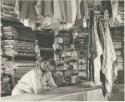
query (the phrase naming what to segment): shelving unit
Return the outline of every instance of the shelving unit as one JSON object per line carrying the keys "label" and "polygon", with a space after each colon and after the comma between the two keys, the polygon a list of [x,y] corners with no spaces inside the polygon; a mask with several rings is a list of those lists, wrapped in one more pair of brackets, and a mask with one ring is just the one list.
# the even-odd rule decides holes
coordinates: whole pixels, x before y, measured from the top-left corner
{"label": "shelving unit", "polygon": [[[11,20],[11,21],[8,20],[8,24],[6,20],[2,20],[2,37],[1,35],[2,44],[1,49],[2,47],[2,59],[6,59],[6,61],[2,62],[2,68],[5,68],[3,76],[8,75],[10,79],[11,82],[8,83],[8,85],[11,84],[10,87],[11,85],[10,91],[8,91],[2,90],[2,96],[6,95],[10,95],[12,90],[20,78],[27,72],[32,69],[36,67],[35,63],[36,59],[35,52],[35,35],[31,29],[22,25],[21,23],[14,21]],[[2,78],[3,82],[7,79]],[[4,86],[3,84],[2,87],[6,86],[7,84],[6,82]],[[18,65],[22,63],[22,66],[20,66]],[[28,65],[24,65],[25,62]],[[12,24],[13,21],[13,25],[10,24]],[[10,63],[11,65],[11,66],[9,65]],[[33,64],[33,66],[30,65]],[[15,25],[18,24],[20,25]],[[26,66],[29,65],[28,67]],[[10,21],[11,23],[9,23]],[[2,89],[4,89],[3,87]],[[7,87],[6,89],[8,89]]]}
{"label": "shelving unit", "polygon": [[36,35],[36,38],[38,42],[38,44],[40,51],[40,55],[42,58],[46,58],[49,59],[49,58],[53,59],[54,55],[53,47],[54,37],[54,32],[53,31],[48,29],[49,30],[43,29],[43,31],[34,31]]}
{"label": "shelving unit", "polygon": [[117,60],[117,64],[118,76],[116,82],[119,83],[124,83],[124,77],[123,79],[124,73],[124,60],[125,62],[124,57],[124,25],[119,25],[121,26],[117,25],[113,25],[115,26],[111,26],[111,33],[113,41],[113,43],[115,50]]}

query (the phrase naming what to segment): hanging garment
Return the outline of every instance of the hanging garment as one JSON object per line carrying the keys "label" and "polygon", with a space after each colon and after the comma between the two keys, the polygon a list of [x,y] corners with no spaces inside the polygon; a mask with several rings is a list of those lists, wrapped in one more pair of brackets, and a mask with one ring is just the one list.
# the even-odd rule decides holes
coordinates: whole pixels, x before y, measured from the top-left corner
{"label": "hanging garment", "polygon": [[41,15],[42,17],[44,13],[44,4],[43,0],[41,1],[42,0],[37,0],[35,7],[36,12],[38,19]]}
{"label": "hanging garment", "polygon": [[81,12],[80,8],[81,0],[76,0],[77,11],[76,15],[76,19],[79,20],[81,19]]}
{"label": "hanging garment", "polygon": [[59,0],[59,5],[62,18],[63,22],[66,22],[67,21],[66,16],[67,18],[66,13],[66,0]]}
{"label": "hanging garment", "polygon": [[83,18],[84,16],[87,20],[89,17],[89,13],[88,4],[86,0],[82,0],[81,3],[80,7],[81,9],[80,8],[81,12],[81,17]]}
{"label": "hanging garment", "polygon": [[70,22],[74,24],[76,19],[77,8],[76,1],[78,0],[71,0],[71,6],[72,18],[71,17],[72,22]]}
{"label": "hanging garment", "polygon": [[53,0],[54,9],[54,13],[53,18],[58,20],[61,21],[62,21],[62,18],[59,5],[59,0]]}
{"label": "hanging garment", "polygon": [[22,1],[20,0],[19,5],[19,13],[20,11],[19,17],[22,19],[28,18],[29,8],[29,1]]}
{"label": "hanging garment", "polygon": [[93,37],[92,39],[94,39],[94,42],[92,43],[95,43],[95,49],[96,47],[95,51],[96,49],[96,54],[97,54],[93,60],[94,68],[94,76],[95,84],[97,85],[101,85],[100,76],[101,65],[101,61],[100,57],[102,54],[102,49],[99,39],[97,30],[97,26],[96,22],[97,24],[96,18],[95,16],[94,20],[94,24],[92,29],[92,33]]}
{"label": "hanging garment", "polygon": [[53,0],[44,0],[44,14],[45,18],[46,16],[51,17],[53,17]]}
{"label": "hanging garment", "polygon": [[28,18],[31,19],[35,19],[37,16],[35,8],[36,2],[37,1],[29,1],[29,13]]}
{"label": "hanging garment", "polygon": [[34,69],[25,74],[18,82],[18,83],[15,87],[12,92],[12,95],[19,95],[25,93],[33,93],[37,94],[40,89],[47,87],[47,85],[55,87],[57,87],[52,77],[52,76],[51,72],[48,72],[43,75],[43,74],[39,68],[35,68],[37,69]]}
{"label": "hanging garment", "polygon": [[100,18],[97,25],[98,36],[103,50],[104,50],[104,29]]}
{"label": "hanging garment", "polygon": [[112,13],[112,17],[113,21],[117,20],[118,18],[118,8],[119,4],[118,6],[118,0],[111,0]]}
{"label": "hanging garment", "polygon": [[24,1],[20,0],[19,3],[19,12],[20,12],[19,16],[22,20],[32,18],[30,19],[35,18],[36,18],[37,15],[36,14],[35,7],[36,1]]}
{"label": "hanging garment", "polygon": [[109,97],[110,95],[112,90],[113,82],[113,78],[112,78],[114,70],[115,70],[115,76],[117,76],[117,72],[115,67],[113,67],[113,62],[116,61],[116,57],[114,47],[113,49],[113,44],[112,39],[110,33],[110,31],[107,23],[104,34],[104,45],[103,60],[102,67],[102,71],[105,76],[106,80],[106,84],[105,82],[106,86],[106,90],[108,94]]}

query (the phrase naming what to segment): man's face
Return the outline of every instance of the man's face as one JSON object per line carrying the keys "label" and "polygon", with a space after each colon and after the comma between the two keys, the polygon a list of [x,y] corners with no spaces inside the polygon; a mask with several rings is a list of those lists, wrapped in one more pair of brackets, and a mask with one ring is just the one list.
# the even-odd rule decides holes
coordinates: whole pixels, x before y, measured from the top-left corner
{"label": "man's face", "polygon": [[49,70],[50,63],[48,62],[50,61],[43,61],[42,60],[41,65],[40,67],[41,71],[45,72]]}

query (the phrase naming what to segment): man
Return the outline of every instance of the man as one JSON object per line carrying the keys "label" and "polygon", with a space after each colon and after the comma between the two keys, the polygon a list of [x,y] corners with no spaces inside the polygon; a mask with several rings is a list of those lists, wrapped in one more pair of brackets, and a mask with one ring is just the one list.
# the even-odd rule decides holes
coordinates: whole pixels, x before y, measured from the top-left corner
{"label": "man", "polygon": [[54,81],[51,73],[49,70],[50,65],[51,66],[49,62],[50,61],[48,61],[44,59],[45,60],[41,60],[40,63],[39,65],[38,63],[38,68],[32,70],[27,73],[19,80],[17,85],[15,87],[12,92],[12,95],[19,95],[25,93],[29,93],[40,94],[45,90],[51,87],[57,87],[57,86]]}

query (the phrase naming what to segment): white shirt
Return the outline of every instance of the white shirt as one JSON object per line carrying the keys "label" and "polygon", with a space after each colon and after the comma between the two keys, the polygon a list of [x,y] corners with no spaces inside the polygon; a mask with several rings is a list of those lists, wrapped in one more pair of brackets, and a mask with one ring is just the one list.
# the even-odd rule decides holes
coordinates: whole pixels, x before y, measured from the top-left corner
{"label": "white shirt", "polygon": [[57,86],[54,81],[52,75],[50,71],[47,72],[43,74],[39,68],[35,68],[37,69],[34,69],[25,74],[18,82],[18,83],[12,91],[12,95],[19,95],[25,93],[33,93],[37,94],[38,90],[39,90],[46,86],[47,88],[47,86],[52,87],[50,86],[54,87],[58,87]]}

